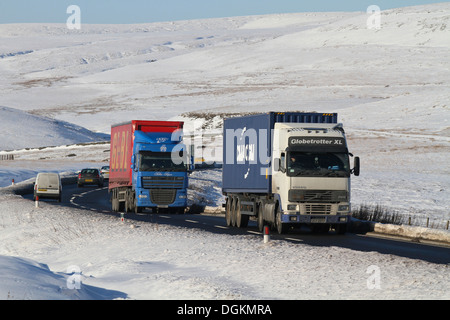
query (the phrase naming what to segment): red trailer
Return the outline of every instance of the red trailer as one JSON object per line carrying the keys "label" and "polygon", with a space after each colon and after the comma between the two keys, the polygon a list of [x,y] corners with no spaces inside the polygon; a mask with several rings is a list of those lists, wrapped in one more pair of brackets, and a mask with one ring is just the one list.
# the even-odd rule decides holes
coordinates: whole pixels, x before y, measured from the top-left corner
{"label": "red trailer", "polygon": [[154,132],[161,132],[170,133],[183,128],[183,122],[173,121],[156,121],[132,120],[132,121],[111,126],[110,166],[109,189],[126,186],[132,186],[132,180],[131,159],[133,152],[133,146],[135,131],[140,131],[145,133]]}
{"label": "red trailer", "polygon": [[[150,176],[157,173],[150,171],[141,172],[141,169],[137,167],[132,169],[133,164],[131,159],[137,159],[141,157],[143,152],[152,152],[152,156],[158,154],[167,156],[167,153],[171,151],[173,147],[182,141],[173,141],[172,134],[178,130],[182,130],[183,126],[183,122],[173,121],[155,121],[133,120],[132,121],[111,126],[109,190],[112,194],[113,206],[114,211],[120,210],[125,203],[125,209],[129,210],[134,207],[151,207],[153,202],[145,203],[146,196],[144,192],[148,193],[148,190],[154,187],[149,185],[148,181],[158,181]],[[160,199],[156,196],[163,192],[152,191],[151,195],[155,198]],[[188,180],[183,178],[186,182],[182,186],[184,190]],[[135,176],[135,185],[133,185],[133,173]],[[160,172],[167,169],[159,168]],[[170,172],[165,172],[167,176]],[[158,186],[159,190],[162,186]]]}

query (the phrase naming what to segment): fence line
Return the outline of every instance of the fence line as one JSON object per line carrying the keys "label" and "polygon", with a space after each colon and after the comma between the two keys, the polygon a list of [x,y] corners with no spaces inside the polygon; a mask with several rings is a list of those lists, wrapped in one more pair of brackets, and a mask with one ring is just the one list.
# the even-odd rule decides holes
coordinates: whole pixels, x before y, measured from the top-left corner
{"label": "fence line", "polygon": [[14,160],[14,154],[4,154],[0,155],[0,161],[5,161]]}

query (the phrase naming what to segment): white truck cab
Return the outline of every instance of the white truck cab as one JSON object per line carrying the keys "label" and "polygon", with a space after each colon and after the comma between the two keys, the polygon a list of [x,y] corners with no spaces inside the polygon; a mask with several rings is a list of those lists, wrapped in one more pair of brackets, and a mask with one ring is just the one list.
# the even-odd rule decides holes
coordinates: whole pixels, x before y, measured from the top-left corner
{"label": "white truck cab", "polygon": [[350,215],[350,174],[352,173],[344,130],[340,124],[276,123],[274,128],[273,155],[272,189],[277,198],[280,222],[289,223],[305,223],[317,228],[327,228],[331,225],[343,232]]}

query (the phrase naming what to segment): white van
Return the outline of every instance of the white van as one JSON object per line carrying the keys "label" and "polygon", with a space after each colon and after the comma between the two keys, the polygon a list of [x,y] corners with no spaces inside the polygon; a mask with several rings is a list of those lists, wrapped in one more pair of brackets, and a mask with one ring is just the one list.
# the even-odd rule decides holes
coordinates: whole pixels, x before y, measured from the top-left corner
{"label": "white van", "polygon": [[55,199],[59,202],[61,202],[61,198],[62,188],[61,181],[60,177],[58,173],[39,173],[36,178],[34,189],[34,200],[36,200],[36,197],[43,198],[51,198]]}

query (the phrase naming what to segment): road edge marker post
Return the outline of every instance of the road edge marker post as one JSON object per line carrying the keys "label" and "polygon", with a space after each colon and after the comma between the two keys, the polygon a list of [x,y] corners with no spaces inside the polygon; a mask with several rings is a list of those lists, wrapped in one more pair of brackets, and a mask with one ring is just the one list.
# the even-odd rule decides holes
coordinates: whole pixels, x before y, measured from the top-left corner
{"label": "road edge marker post", "polygon": [[264,243],[268,243],[270,240],[269,226],[264,226]]}

